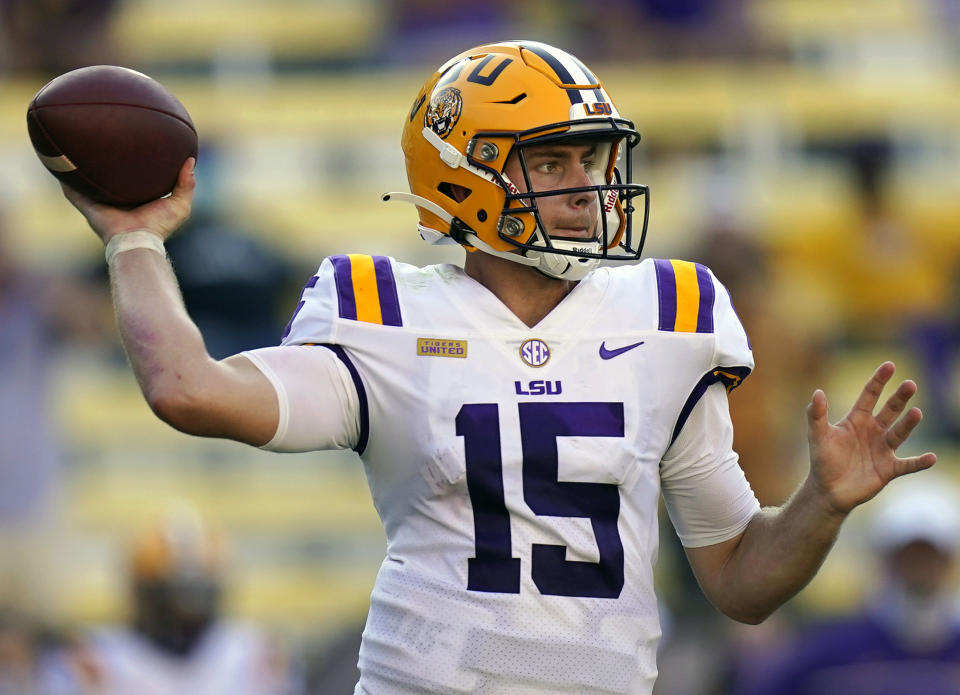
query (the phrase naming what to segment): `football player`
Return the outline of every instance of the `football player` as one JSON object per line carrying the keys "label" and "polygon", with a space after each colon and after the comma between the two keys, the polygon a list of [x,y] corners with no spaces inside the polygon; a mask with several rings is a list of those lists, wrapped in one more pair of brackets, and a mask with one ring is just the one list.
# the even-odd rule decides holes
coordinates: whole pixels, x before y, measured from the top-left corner
{"label": "football player", "polygon": [[184,505],[157,516],[139,532],[129,548],[127,568],[131,601],[130,624],[93,627],[69,653],[76,691],[98,695],[178,695],[184,693],[199,695],[288,695],[298,692],[298,680],[273,642],[255,626],[224,619],[220,606],[225,580],[225,545],[221,532],[193,508]]}
{"label": "football player", "polygon": [[905,380],[875,414],[876,404],[895,367],[886,362],[875,371],[849,415],[831,426],[824,392],[817,390],[808,409],[811,468],[806,481],[782,508],[761,510],[736,460],[726,396],[751,370],[754,359],[728,293],[706,267],[681,260],[639,260],[646,228],[647,188],[632,181],[631,151],[640,137],[591,70],[568,52],[534,41],[517,41],[479,46],[451,59],[426,81],[402,119],[409,192],[385,194],[385,199],[415,204],[424,240],[464,246],[465,263],[416,268],[383,256],[339,255],[327,258],[305,287],[280,346],[213,361],[183,308],[161,243],[188,215],[194,184],[188,159],[172,196],[130,211],[107,208],[65,191],[105,242],[121,335],[146,398],[159,417],[187,433],[230,438],[279,452],[352,447],[363,460],[374,502],[386,530],[388,548],[373,591],[360,654],[358,693],[650,693],[655,679],[659,626],[652,574],[657,551],[657,501],[661,494],[704,592],[721,611],[739,621],[760,622],[814,576],[847,514],[897,476],[933,465],[933,453],[899,459],[895,452],[922,418],[918,409],[906,407],[917,386]]}

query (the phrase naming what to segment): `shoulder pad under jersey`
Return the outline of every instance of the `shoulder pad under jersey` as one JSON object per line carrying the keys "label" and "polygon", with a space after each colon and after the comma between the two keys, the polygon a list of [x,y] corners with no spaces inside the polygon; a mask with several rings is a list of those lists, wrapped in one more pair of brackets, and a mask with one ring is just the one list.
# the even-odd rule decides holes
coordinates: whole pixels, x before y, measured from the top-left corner
{"label": "shoulder pad under jersey", "polygon": [[725,383],[728,389],[736,388],[750,372],[755,364],[746,333],[733,307],[729,292],[706,266],[689,261],[656,259],[654,263],[656,275],[658,296],[658,329],[662,331],[714,334],[715,346],[711,364],[705,366],[708,374]]}
{"label": "shoulder pad under jersey", "polygon": [[316,274],[306,283],[297,306],[282,336],[282,345],[335,342],[336,325],[343,320],[390,326],[403,326],[392,261],[389,257],[357,254],[331,256],[324,260]]}

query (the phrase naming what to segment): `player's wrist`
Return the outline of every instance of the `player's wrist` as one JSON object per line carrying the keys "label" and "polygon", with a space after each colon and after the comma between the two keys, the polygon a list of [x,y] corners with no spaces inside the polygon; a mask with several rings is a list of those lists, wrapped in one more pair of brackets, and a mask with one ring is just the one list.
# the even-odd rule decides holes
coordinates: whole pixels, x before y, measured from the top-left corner
{"label": "player's wrist", "polygon": [[164,245],[164,239],[159,235],[145,229],[140,229],[111,235],[105,242],[105,259],[109,266],[117,255],[123,253],[137,249],[148,249],[166,257],[166,251]]}
{"label": "player's wrist", "polygon": [[799,494],[802,498],[806,507],[824,517],[843,521],[853,508],[839,501],[834,493],[826,489],[813,475],[809,475],[800,488]]}

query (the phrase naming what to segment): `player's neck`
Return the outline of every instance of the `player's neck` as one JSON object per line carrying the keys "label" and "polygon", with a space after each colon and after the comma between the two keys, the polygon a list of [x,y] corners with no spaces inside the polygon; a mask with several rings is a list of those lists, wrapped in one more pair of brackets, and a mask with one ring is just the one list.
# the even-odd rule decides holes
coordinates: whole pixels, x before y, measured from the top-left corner
{"label": "player's neck", "polygon": [[502,303],[526,325],[532,327],[541,321],[574,288],[574,282],[547,277],[530,267],[521,265],[501,258],[480,252],[466,254],[464,269],[466,274],[484,286],[498,298]]}

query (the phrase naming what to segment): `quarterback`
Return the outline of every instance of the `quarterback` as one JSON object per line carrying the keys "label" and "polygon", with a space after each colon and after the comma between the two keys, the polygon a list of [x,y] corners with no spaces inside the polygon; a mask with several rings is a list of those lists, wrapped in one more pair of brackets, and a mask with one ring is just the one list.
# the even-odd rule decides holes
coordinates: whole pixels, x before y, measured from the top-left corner
{"label": "quarterback", "polygon": [[429,693],[651,693],[660,631],[652,577],[658,539],[657,502],[661,495],[703,590],[718,610],[742,622],[760,622],[807,583],[823,561],[846,515],[896,477],[934,465],[934,453],[900,459],[895,453],[921,419],[920,410],[906,407],[917,386],[904,380],[878,409],[878,401],[895,368],[888,362],[876,369],[849,415],[830,425],[825,394],[817,389],[808,408],[811,472],[785,506],[761,510],[738,464],[726,398],[754,366],[751,350],[728,293],[707,267],[679,260],[640,260],[647,224],[648,190],[632,180],[631,151],[640,138],[593,72],[574,56],[540,42],[514,41],[476,47],[448,61],[420,88],[402,122],[409,192],[384,194],[384,200],[415,205],[422,239],[465,247],[465,264],[412,267],[383,256],[348,254],[328,257],[308,281],[280,345],[213,361],[184,309],[162,243],[189,214],[194,185],[191,160],[186,161],[173,195],[129,211],[99,205],[66,188],[65,193],[105,243],[120,334],[145,397],[159,417],[188,434],[229,438],[279,452],[351,447],[360,455],[387,538],[386,556],[377,577],[360,652],[358,694]]}

